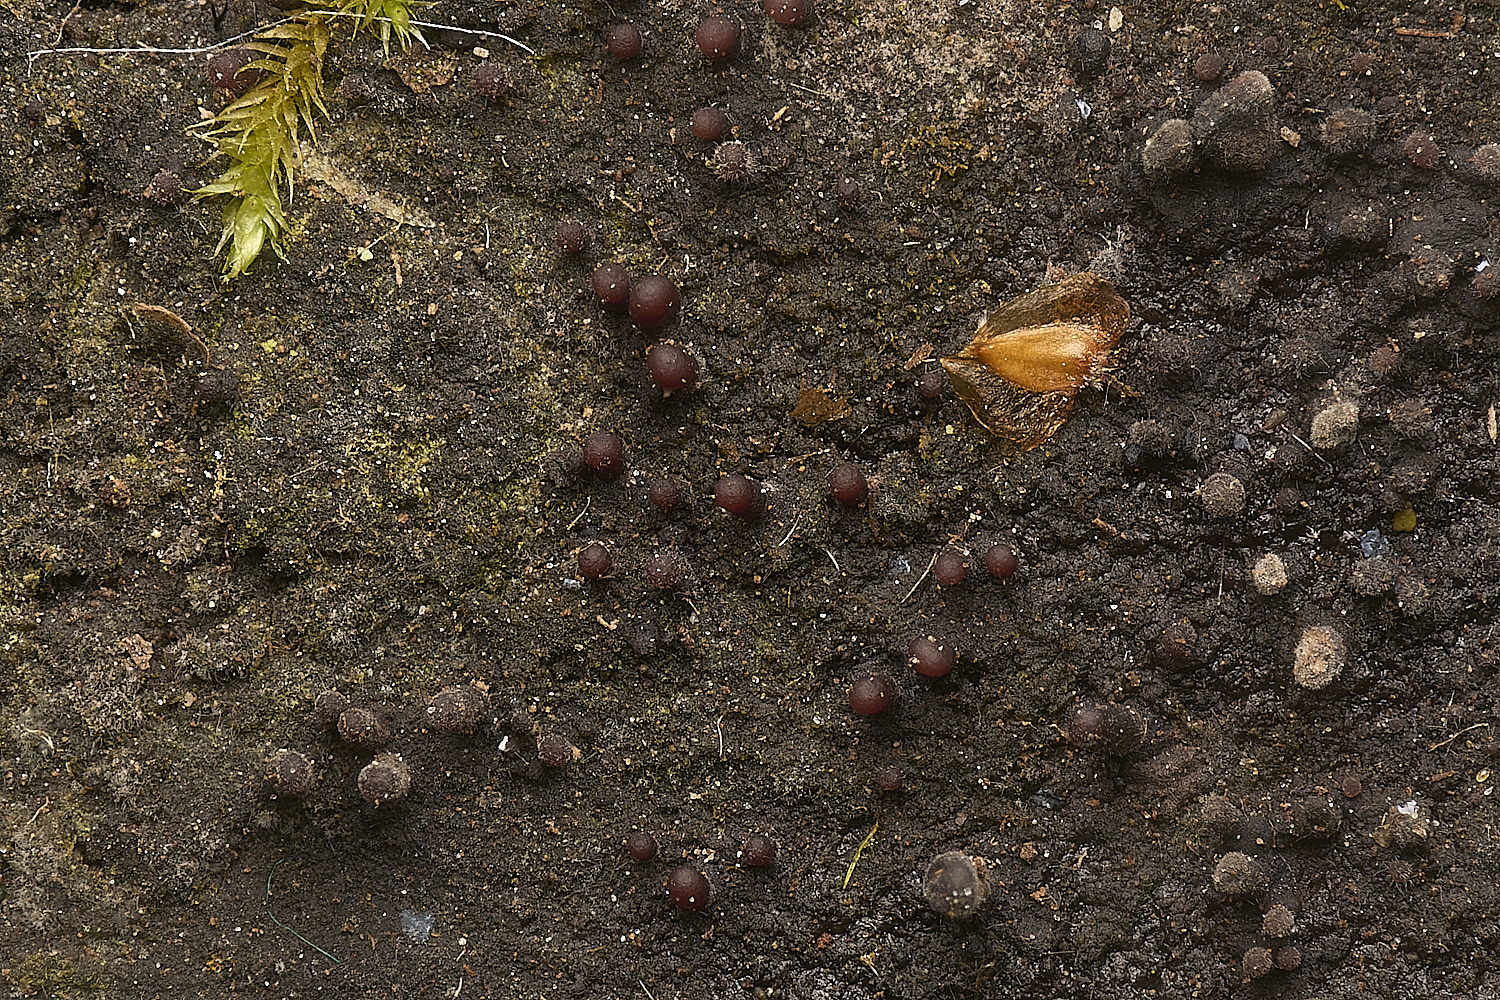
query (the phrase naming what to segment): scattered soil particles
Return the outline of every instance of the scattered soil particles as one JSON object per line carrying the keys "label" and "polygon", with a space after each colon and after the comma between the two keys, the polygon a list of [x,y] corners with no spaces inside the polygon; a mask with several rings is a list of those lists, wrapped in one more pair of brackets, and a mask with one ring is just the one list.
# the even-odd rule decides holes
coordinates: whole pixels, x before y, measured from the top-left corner
{"label": "scattered soil particles", "polygon": [[[1497,850],[1500,374],[1500,15],[1491,3],[1304,0],[1276,3],[817,0],[800,27],[775,23],[756,2],[440,2],[419,11],[430,48],[404,52],[339,22],[321,65],[327,110],[286,203],[290,238],[230,285],[221,281],[220,198],[191,198],[227,165],[192,131],[229,100],[209,79],[207,50],[290,14],[252,0],[5,0],[0,69],[0,639],[0,984],[15,997],[1093,998],[1500,996],[1500,854]],[[1087,271],[1109,282],[1131,309],[1122,338],[1094,365],[1053,437],[1020,452],[977,423],[941,367],[1005,303]],[[604,262],[680,289],[676,315],[603,309],[590,275]],[[694,38],[710,13],[742,25],[735,54],[710,60]],[[640,29],[640,55],[616,59],[605,41],[625,21]],[[689,129],[703,106],[728,119],[718,141]]]}

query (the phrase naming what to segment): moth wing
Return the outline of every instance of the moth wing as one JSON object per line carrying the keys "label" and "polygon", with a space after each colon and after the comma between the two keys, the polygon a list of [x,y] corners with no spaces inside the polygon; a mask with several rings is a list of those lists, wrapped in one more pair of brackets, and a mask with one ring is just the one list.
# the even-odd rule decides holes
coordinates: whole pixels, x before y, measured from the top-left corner
{"label": "moth wing", "polygon": [[1075,391],[1032,392],[1021,388],[995,373],[982,363],[963,356],[940,359],[959,396],[972,412],[976,420],[994,435],[1003,440],[1015,451],[1028,451],[1049,440],[1066,421],[1074,404]]}

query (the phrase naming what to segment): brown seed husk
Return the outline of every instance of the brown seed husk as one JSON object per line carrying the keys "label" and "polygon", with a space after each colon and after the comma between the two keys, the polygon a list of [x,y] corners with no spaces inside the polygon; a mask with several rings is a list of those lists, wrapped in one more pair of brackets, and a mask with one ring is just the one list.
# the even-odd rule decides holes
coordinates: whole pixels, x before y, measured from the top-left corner
{"label": "brown seed husk", "polygon": [[1110,365],[1110,353],[1124,334],[1130,315],[1129,307],[1107,280],[1087,271],[1013,299],[988,315],[969,345],[959,355],[942,359],[957,392],[983,426],[1021,452],[1047,441],[1067,421],[1078,389],[1102,376]]}

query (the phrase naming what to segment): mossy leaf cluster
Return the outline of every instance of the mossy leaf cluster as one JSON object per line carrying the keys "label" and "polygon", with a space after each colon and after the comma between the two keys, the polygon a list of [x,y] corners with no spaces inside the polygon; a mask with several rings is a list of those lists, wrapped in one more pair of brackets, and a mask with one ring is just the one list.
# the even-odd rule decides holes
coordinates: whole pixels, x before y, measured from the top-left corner
{"label": "mossy leaf cluster", "polygon": [[356,30],[367,30],[387,47],[392,36],[404,48],[423,37],[412,21],[413,4],[407,0],[345,0],[337,7],[302,11],[287,22],[267,27],[245,45],[258,56],[240,71],[259,75],[251,89],[202,126],[200,135],[231,161],[229,166],[217,179],[194,192],[197,199],[224,194],[223,227],[216,253],[225,253],[225,278],[230,281],[247,271],[267,244],[284,259],[284,240],[288,225],[282,198],[290,198],[299,145],[303,134],[315,143],[317,115],[330,116],[323,99],[322,69],[336,19],[348,17]]}

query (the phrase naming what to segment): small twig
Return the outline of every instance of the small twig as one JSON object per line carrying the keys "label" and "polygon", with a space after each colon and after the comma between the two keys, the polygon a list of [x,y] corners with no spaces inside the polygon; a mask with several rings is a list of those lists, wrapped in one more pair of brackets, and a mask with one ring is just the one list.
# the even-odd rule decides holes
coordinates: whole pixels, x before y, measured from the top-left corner
{"label": "small twig", "polygon": [[911,597],[926,578],[934,566],[938,555],[935,553],[921,575],[911,588],[898,604],[904,604]]}
{"label": "small twig", "polygon": [[571,530],[585,515],[589,507],[591,501],[591,497],[587,497],[583,507],[574,519],[567,525],[565,530]]}
{"label": "small twig", "polygon": [[1287,430],[1286,432],[1312,455],[1320,461],[1332,471],[1333,465],[1316,452],[1310,445],[1294,432]]}
{"label": "small twig", "polygon": [[800,524],[800,511],[792,526],[781,540],[777,543],[776,548],[780,548],[785,545]]}
{"label": "small twig", "polygon": [[851,861],[841,888],[847,889],[863,851],[873,840],[879,827],[878,817],[871,829],[856,848],[854,855]]}
{"label": "small twig", "polygon": [[201,352],[205,365],[211,362],[209,350],[202,340],[195,334],[188,323],[171,310],[158,306],[136,303],[130,309],[139,316],[154,319],[172,328]]}
{"label": "small twig", "polygon": [[716,719],[715,726],[718,738],[719,755],[722,761],[724,757],[724,750],[722,724],[723,714]]}
{"label": "small twig", "polygon": [[1468,732],[1478,728],[1488,727],[1491,724],[1487,722],[1481,722],[1470,726],[1455,733],[1446,739],[1429,747],[1429,751],[1445,746],[1453,742],[1460,736]]}
{"label": "small twig", "polygon": [[842,575],[842,570],[831,550],[824,548],[825,553],[829,558],[838,574]]}
{"label": "small twig", "polygon": [[464,28],[455,26],[413,20],[409,23],[423,27],[435,28],[467,34],[503,40],[524,50],[532,55],[536,55],[535,50],[515,39],[507,35],[475,29]]}

